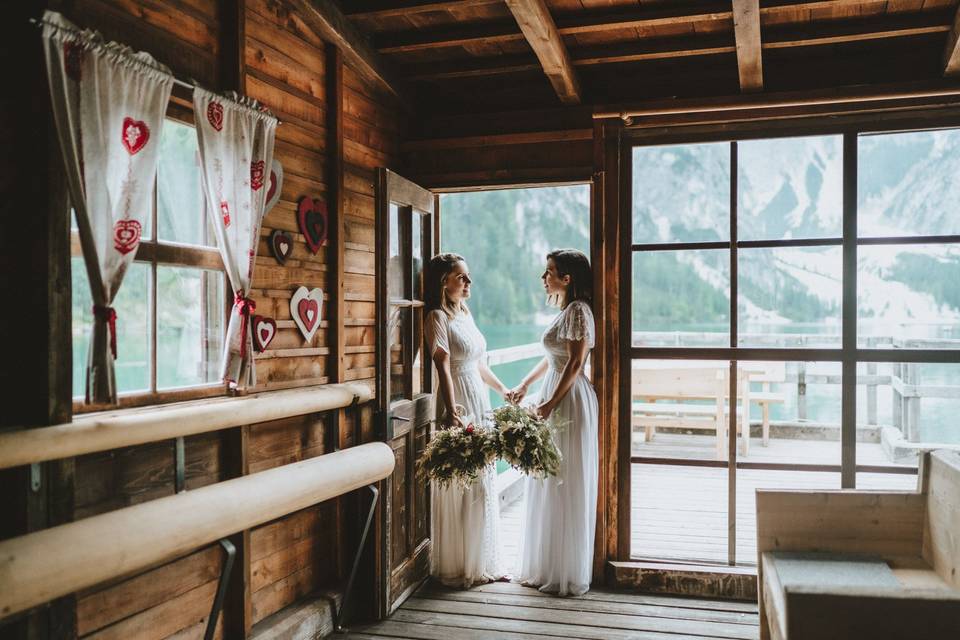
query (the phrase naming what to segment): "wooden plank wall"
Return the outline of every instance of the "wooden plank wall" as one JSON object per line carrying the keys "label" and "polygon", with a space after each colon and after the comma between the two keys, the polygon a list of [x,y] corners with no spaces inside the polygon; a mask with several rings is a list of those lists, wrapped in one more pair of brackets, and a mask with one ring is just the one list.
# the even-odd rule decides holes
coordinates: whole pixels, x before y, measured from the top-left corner
{"label": "wooden plank wall", "polygon": [[[281,0],[245,0],[238,17],[236,2],[221,0],[74,0],[59,7],[74,22],[153,55],[180,76],[193,78],[206,87],[218,89],[227,67],[240,68],[239,89],[267,105],[282,121],[276,136],[275,156],[283,163],[285,178],[280,201],[264,220],[253,285],[257,312],[277,319],[279,330],[268,351],[257,356],[258,391],[344,381],[374,382],[375,366],[374,169],[380,165],[397,168],[403,117],[391,101],[338,62],[342,59],[308,28]],[[260,527],[243,536],[239,573],[248,575],[245,602],[227,611],[230,627],[249,633],[251,627],[309,593],[342,584],[356,540],[356,499],[323,503]],[[76,594],[76,637],[87,638],[185,639],[202,637],[219,576],[223,551],[215,544],[150,571]],[[246,426],[238,439],[224,438],[225,432],[190,437],[185,440],[187,490],[228,479],[245,467],[250,474],[376,438],[372,405],[336,416],[312,415]],[[83,518],[174,493],[174,443],[161,442],[84,456],[75,460],[74,518]],[[329,187],[335,167],[343,167],[341,247],[343,271],[337,274],[338,246],[324,246],[313,256],[298,232],[295,213],[300,195],[326,199],[338,189]],[[289,299],[298,285],[324,288],[324,323],[308,345],[290,319]],[[277,227],[295,234],[295,252],[283,267],[268,252],[266,238]],[[342,101],[342,140],[329,132],[337,104],[327,104],[331,79]],[[237,462],[234,442],[242,442],[244,465]],[[225,34],[220,26],[239,22],[240,29]],[[330,427],[339,425],[339,442],[332,442]],[[342,286],[342,308],[336,306],[337,288]],[[217,637],[223,637],[226,620],[221,618]],[[341,331],[343,349],[338,351],[336,331]],[[228,60],[231,43],[239,59]],[[332,213],[340,209],[335,202],[327,203]]]}
{"label": "wooden plank wall", "polygon": [[409,178],[430,189],[466,188],[493,185],[528,184],[587,181],[593,176],[593,126],[590,109],[583,107],[568,107],[545,110],[496,112],[488,114],[464,114],[456,116],[418,117],[419,126],[402,145],[403,165],[409,173]]}

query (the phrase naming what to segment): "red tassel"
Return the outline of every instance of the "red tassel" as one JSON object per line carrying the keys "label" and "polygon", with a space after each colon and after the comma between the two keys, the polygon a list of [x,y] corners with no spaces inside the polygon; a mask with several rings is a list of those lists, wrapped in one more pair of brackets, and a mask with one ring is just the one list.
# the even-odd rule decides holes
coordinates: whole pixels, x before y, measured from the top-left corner
{"label": "red tassel", "polygon": [[254,300],[243,296],[242,292],[238,291],[235,295],[235,306],[241,318],[241,348],[240,352],[241,358],[246,358],[246,352],[250,318],[254,313],[256,309],[256,305]]}
{"label": "red tassel", "polygon": [[110,338],[110,347],[113,358],[117,360],[116,319],[117,315],[115,311],[112,307],[105,307],[93,305],[93,315],[97,318],[108,323]]}

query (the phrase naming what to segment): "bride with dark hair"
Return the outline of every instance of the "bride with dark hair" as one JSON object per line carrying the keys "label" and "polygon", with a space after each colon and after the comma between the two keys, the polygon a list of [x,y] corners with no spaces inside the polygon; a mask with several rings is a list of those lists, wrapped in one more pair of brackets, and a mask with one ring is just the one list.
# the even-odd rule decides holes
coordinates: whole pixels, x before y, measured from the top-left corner
{"label": "bride with dark hair", "polygon": [[[508,390],[486,364],[486,341],[478,329],[466,304],[472,282],[467,264],[461,255],[446,253],[434,256],[428,264],[425,275],[425,325],[426,355],[435,363],[437,374],[436,424],[442,428],[454,426],[465,427],[468,420],[479,423],[490,409],[487,385],[505,397]],[[455,483],[447,487],[434,486],[432,490],[432,539],[431,574],[447,585],[464,588],[502,578],[498,552],[499,534],[499,505],[496,491],[495,468],[492,464],[485,469],[480,478],[465,488]]]}
{"label": "bride with dark hair", "polygon": [[595,340],[595,328],[592,310],[592,272],[588,259],[581,251],[562,249],[548,253],[546,269],[541,277],[549,300],[562,309],[543,334],[542,343],[547,356],[508,394],[508,399],[518,403],[523,398],[532,382],[543,377],[537,410],[542,417],[551,419],[558,429],[556,437],[563,458],[559,474],[545,479],[526,478],[520,577],[523,583],[558,595],[580,595],[589,589],[592,571],[598,476],[598,406],[595,391],[582,370]]}

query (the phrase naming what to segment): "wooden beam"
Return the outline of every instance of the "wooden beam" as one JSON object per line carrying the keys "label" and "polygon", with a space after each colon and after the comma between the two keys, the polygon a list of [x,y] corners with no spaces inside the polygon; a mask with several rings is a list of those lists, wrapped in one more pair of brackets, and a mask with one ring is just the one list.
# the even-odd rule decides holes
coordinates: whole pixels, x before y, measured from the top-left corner
{"label": "wooden beam", "polygon": [[733,17],[740,86],[742,92],[754,92],[763,90],[762,57],[760,25],[759,0],[733,0]]}
{"label": "wooden beam", "polygon": [[408,0],[399,3],[391,0],[372,0],[365,2],[353,0],[345,4],[344,12],[352,18],[368,20],[374,20],[382,18],[392,18],[453,9],[462,9],[501,4],[503,0]]}
{"label": "wooden beam", "polygon": [[506,0],[506,4],[515,17],[520,28],[537,57],[560,100],[565,104],[576,104],[581,101],[579,83],[568,53],[561,39],[556,26],[543,0]]}
{"label": "wooden beam", "polygon": [[960,74],[960,8],[958,8],[954,17],[943,56],[944,76],[950,77]]}
{"label": "wooden beam", "polygon": [[397,81],[384,62],[364,37],[349,21],[332,0],[289,0],[289,4],[295,9],[307,25],[320,37],[341,49],[345,62],[353,66],[360,76],[376,85],[380,86],[399,99],[404,106],[409,105]]}

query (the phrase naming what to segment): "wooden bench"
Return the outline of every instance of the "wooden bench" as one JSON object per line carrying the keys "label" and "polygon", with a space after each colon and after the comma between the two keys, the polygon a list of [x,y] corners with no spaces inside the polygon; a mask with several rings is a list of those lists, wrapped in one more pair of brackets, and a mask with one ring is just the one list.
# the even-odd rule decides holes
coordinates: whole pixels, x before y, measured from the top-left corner
{"label": "wooden bench", "polygon": [[942,450],[924,455],[920,467],[920,492],[825,491],[819,492],[756,490],[759,594],[761,640],[839,640],[911,638],[960,638],[960,452]]}
{"label": "wooden bench", "polygon": [[[727,395],[728,385],[726,369],[714,367],[697,368],[681,367],[677,368],[635,369],[632,373],[632,426],[644,428],[646,442],[652,440],[657,427],[672,427],[713,431],[716,435],[716,451],[718,459],[722,459],[726,450],[725,442],[728,422]],[[738,433],[741,437],[740,451],[745,457],[749,452],[749,411],[750,393],[748,381],[749,372],[741,371],[738,385],[741,390],[740,405],[736,407]],[[664,399],[675,400],[680,402],[656,402]],[[704,400],[712,401],[709,405],[698,401]]]}

